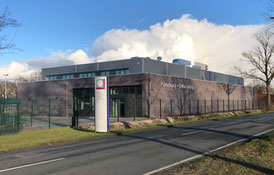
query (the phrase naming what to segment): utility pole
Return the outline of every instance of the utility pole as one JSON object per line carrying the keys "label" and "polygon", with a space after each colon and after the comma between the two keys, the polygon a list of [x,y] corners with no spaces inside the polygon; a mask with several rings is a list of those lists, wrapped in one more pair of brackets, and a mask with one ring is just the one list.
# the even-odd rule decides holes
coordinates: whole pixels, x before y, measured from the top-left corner
{"label": "utility pole", "polygon": [[[7,97],[7,79],[5,77],[5,85],[4,96],[5,100]],[[10,74],[2,74],[6,77]]]}

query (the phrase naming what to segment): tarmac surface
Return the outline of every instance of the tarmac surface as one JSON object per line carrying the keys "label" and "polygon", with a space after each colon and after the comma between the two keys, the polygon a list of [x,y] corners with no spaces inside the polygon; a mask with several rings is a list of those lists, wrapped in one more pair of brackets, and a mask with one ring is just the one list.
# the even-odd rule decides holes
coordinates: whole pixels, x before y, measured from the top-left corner
{"label": "tarmac surface", "polygon": [[[57,175],[78,174],[88,175],[92,174],[101,175],[115,174],[119,175],[150,174],[157,172],[162,169],[196,158],[211,151],[221,149],[233,144],[247,140],[260,133],[274,129],[274,113],[257,115],[245,117],[237,119],[232,119],[208,122],[206,123],[195,124],[158,129],[107,138],[57,146],[26,151],[22,151],[10,153],[0,154],[0,174],[12,174],[29,175],[48,174]],[[241,162],[233,161],[249,168],[257,167],[252,165]],[[257,169],[264,171],[264,166]]]}

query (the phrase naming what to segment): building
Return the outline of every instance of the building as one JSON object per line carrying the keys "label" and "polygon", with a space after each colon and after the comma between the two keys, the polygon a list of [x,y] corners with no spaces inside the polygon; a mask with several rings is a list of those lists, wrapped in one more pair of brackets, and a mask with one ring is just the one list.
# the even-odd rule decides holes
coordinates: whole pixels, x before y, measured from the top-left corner
{"label": "building", "polygon": [[[113,117],[156,117],[174,115],[180,115],[198,113],[205,113],[209,111],[215,112],[222,111],[251,108],[255,107],[256,97],[253,88],[244,86],[244,80],[238,77],[214,72],[160,61],[147,58],[134,57],[129,59],[114,61],[85,64],[42,69],[42,77],[43,81],[26,83],[19,84],[19,97],[21,100],[23,115],[29,113],[28,100],[41,101],[51,99],[54,104],[52,111],[52,115],[61,116],[73,116],[73,107],[79,116],[94,116],[95,112],[94,81],[95,76],[109,76],[110,108],[110,116]],[[39,115],[46,113],[48,107],[36,105],[35,110]]]}

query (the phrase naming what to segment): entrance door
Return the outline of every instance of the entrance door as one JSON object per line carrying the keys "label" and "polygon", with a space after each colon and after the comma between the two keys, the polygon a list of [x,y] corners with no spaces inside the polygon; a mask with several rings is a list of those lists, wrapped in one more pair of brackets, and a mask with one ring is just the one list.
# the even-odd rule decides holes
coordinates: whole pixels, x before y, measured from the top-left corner
{"label": "entrance door", "polygon": [[125,117],[125,100],[123,99],[119,99],[119,98],[117,99],[110,99],[111,117]]}
{"label": "entrance door", "polygon": [[75,89],[73,90],[74,102],[75,108],[74,108],[77,112],[78,116],[83,117],[87,117],[94,116],[95,114],[95,103],[94,90],[90,88],[86,88],[88,89]]}

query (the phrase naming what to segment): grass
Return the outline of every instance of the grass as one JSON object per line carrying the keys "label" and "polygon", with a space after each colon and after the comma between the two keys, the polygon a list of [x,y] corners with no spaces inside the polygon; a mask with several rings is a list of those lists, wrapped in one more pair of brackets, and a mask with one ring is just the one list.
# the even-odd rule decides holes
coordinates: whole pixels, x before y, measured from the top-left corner
{"label": "grass", "polygon": [[60,128],[48,129],[36,131],[27,131],[21,132],[17,134],[8,135],[4,135],[0,136],[0,152],[7,152],[21,149],[32,148],[43,146],[50,146],[54,144],[66,143],[76,141],[86,140],[91,139],[96,137],[111,136],[116,135],[113,133],[100,133],[81,131],[73,129],[69,127],[62,127]]}
{"label": "grass", "polygon": [[202,175],[207,174],[214,175],[237,174],[241,175],[246,174],[274,174],[274,131],[259,137],[241,145],[237,145],[232,148],[203,158],[180,166],[169,170],[164,172],[158,174],[173,175],[181,174]]}
{"label": "grass", "polygon": [[17,134],[8,135],[4,135],[0,136],[0,152],[6,152],[34,148],[59,144],[66,143],[81,141],[86,140],[103,137],[119,135],[135,132],[153,129],[171,127],[175,125],[182,125],[212,121],[227,119],[236,118],[252,115],[256,114],[254,113],[250,114],[247,114],[239,116],[235,116],[215,117],[206,119],[186,121],[181,121],[162,125],[146,126],[135,128],[126,129],[113,131],[109,133],[97,133],[90,131],[84,131],[73,129],[69,127],[63,127],[59,128],[49,129],[34,131],[24,131]]}

